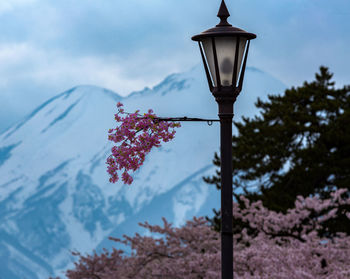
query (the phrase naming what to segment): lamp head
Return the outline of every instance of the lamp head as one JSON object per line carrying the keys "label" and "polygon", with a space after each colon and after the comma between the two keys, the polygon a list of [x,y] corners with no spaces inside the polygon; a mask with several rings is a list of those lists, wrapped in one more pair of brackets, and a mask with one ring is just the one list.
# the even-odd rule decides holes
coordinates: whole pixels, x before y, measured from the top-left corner
{"label": "lamp head", "polygon": [[256,38],[255,34],[247,32],[228,23],[227,19],[230,15],[224,0],[222,0],[219,11],[217,15],[220,19],[220,23],[214,27],[192,37],[193,40],[198,42],[207,76],[209,87],[212,92],[221,92],[225,94],[228,92],[233,92],[232,94],[238,95],[242,88],[243,80],[250,40]]}

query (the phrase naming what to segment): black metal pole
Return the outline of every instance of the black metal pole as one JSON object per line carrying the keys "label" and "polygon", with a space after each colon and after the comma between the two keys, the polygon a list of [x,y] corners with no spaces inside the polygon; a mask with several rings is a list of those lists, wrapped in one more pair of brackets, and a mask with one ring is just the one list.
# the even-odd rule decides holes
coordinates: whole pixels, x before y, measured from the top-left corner
{"label": "black metal pole", "polygon": [[220,133],[220,142],[221,164],[221,263],[222,279],[233,279],[233,224],[232,178],[232,130],[233,108],[233,100],[223,100],[219,102]]}

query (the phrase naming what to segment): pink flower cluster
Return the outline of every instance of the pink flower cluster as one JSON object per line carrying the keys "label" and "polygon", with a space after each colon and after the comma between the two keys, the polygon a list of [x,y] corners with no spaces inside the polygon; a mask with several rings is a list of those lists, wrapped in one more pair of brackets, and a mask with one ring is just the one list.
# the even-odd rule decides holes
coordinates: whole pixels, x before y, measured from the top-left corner
{"label": "pink flower cluster", "polygon": [[[295,208],[290,210],[286,214],[276,213],[264,208],[261,202],[250,203],[245,197],[240,197],[246,208],[242,209],[234,202],[234,218],[248,223],[251,227],[256,229],[257,233],[253,235],[248,234],[245,229],[241,232],[234,235],[234,278],[241,279],[253,279],[257,278],[266,279],[324,279],[328,278],[337,279],[350,278],[350,237],[340,233],[332,238],[319,238],[317,231],[321,224],[335,217],[335,214],[344,214],[350,218],[346,212],[338,212],[343,205],[350,205],[349,192],[344,188],[333,193],[331,199],[305,198],[299,197],[295,203]],[[129,278],[142,279],[165,278],[194,279],[215,279],[220,278],[221,270],[220,234],[212,230],[203,218],[195,218],[180,228],[174,228],[163,218],[164,226],[152,226],[146,222],[139,225],[154,233],[159,234],[163,237],[142,236],[138,234],[132,237],[124,235],[124,239],[110,238],[131,247],[132,251],[131,255],[123,255],[123,251],[115,249],[111,252],[106,251],[101,254],[83,256],[78,253],[74,254],[81,257],[79,262],[75,264],[75,269],[67,271],[66,276],[70,279],[98,278],[103,279],[115,278],[124,279]]]}
{"label": "pink flower cluster", "polygon": [[[117,146],[113,146],[111,150],[112,154],[108,157],[106,162],[108,166],[107,170],[110,175],[110,182],[115,183],[119,180],[118,171],[123,171],[122,176],[123,183],[130,185],[133,181],[133,179],[128,172],[131,171],[136,171],[143,163],[145,159],[145,155],[154,147],[160,147],[161,141],[166,142],[174,138],[175,132],[175,127],[181,127],[180,123],[161,121],[157,120],[157,117],[151,109],[140,117],[138,109],[135,113],[126,113],[122,107],[123,103],[117,102],[118,112],[115,116],[115,120],[120,124],[114,129],[109,130],[108,140],[112,141],[120,144]],[[125,116],[121,116],[123,113]]]}

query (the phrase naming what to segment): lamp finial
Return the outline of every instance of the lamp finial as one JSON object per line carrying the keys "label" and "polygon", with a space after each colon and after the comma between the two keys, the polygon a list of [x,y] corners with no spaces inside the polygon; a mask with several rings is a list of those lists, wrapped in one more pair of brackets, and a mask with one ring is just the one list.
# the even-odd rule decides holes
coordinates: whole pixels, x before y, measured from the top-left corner
{"label": "lamp finial", "polygon": [[232,25],[227,22],[227,18],[231,15],[230,14],[228,10],[224,0],[222,0],[221,5],[219,11],[217,15],[220,18],[221,22],[216,26],[230,26]]}

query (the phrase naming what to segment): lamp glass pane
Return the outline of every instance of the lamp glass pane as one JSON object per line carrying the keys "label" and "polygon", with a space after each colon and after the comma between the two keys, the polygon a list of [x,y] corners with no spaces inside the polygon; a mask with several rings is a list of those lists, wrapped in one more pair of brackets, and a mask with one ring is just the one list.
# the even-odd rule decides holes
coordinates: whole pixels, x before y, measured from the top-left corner
{"label": "lamp glass pane", "polygon": [[206,38],[204,39],[203,39],[202,43],[204,50],[205,56],[209,67],[209,71],[213,81],[214,83],[215,88],[217,85],[215,67],[214,60],[214,56],[212,43],[212,39],[210,38]]}
{"label": "lamp glass pane", "polygon": [[[221,84],[223,86],[231,86],[232,84],[234,63],[235,58],[236,46],[237,37],[216,37],[215,42],[218,62]],[[203,40],[203,46],[208,64],[212,78],[214,82],[214,86],[217,86],[216,73],[215,69],[213,49],[212,42],[212,38],[207,38]],[[240,70],[244,52],[247,39],[241,37],[240,40],[238,52],[238,56],[237,71],[236,80],[238,80]]]}
{"label": "lamp glass pane", "polygon": [[246,47],[247,39],[241,37],[240,40],[239,47],[238,60],[237,67],[236,82],[238,82],[238,79],[240,71],[242,64],[243,57],[244,53]]}

